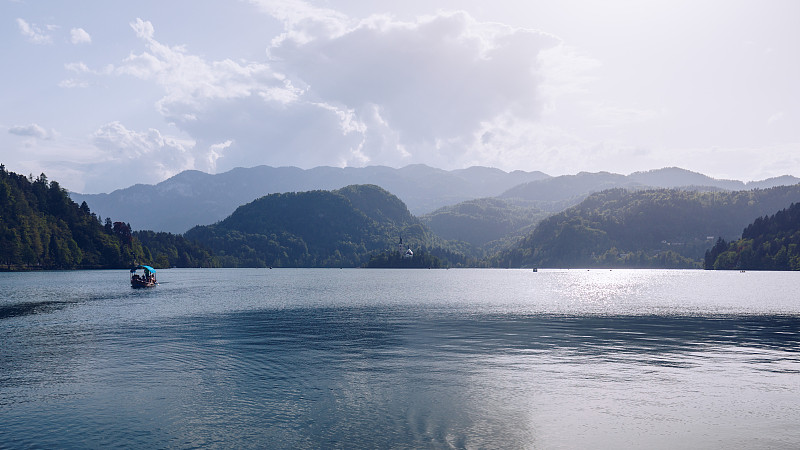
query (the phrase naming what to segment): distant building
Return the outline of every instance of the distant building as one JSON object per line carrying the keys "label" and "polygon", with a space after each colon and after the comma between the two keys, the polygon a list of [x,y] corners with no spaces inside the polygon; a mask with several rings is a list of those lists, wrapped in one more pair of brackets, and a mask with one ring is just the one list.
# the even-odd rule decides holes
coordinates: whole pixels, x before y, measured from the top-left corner
{"label": "distant building", "polygon": [[402,257],[408,259],[413,258],[413,251],[407,246],[404,247],[401,235],[400,238],[398,246],[398,250]]}

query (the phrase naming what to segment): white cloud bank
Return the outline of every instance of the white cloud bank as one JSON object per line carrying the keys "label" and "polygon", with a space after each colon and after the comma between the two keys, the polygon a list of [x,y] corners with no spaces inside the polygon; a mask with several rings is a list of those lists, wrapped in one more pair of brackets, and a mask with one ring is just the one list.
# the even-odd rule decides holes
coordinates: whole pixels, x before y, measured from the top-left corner
{"label": "white cloud bank", "polygon": [[[7,54],[15,61],[4,73],[6,165],[35,173],[71,176],[70,188],[106,191],[138,182],[155,182],[187,168],[213,172],[257,165],[342,166],[427,164],[447,169],[479,164],[503,169],[541,170],[552,175],[603,170],[622,173],[677,165],[716,176],[748,179],[798,172],[798,62],[795,4],[705,6],[690,12],[674,2],[633,8],[625,1],[625,15],[611,5],[464,3],[473,12],[445,11],[414,16],[444,4],[460,6],[458,2],[345,2],[282,0],[248,0],[224,7],[214,3],[198,5],[190,18],[157,2],[136,3],[125,9],[89,6],[78,22],[50,25],[73,16],[65,4],[43,9],[27,2],[10,2]],[[527,27],[543,27],[561,34],[562,39]],[[368,14],[390,10],[399,16]],[[742,47],[743,31],[752,42]],[[103,30],[102,39],[86,31]],[[147,162],[152,170],[139,170]]]}
{"label": "white cloud bank", "polygon": [[[196,162],[218,163],[220,169],[261,164],[310,166],[383,164],[395,166],[419,162],[447,168],[486,162],[486,156],[499,151],[498,142],[486,136],[518,136],[534,130],[546,100],[541,91],[546,77],[543,71],[546,50],[559,48],[560,40],[542,32],[477,21],[465,12],[440,13],[404,23],[382,15],[356,21],[330,10],[314,8],[301,2],[259,2],[261,9],[283,21],[286,30],[265,48],[268,59],[262,62],[209,61],[181,47],[158,42],[153,24],[139,18],[130,25],[145,47],[143,52],[130,54],[115,71],[158,83],[165,93],[156,106],[165,117],[197,141]],[[514,142],[502,141],[504,153],[525,157],[531,137]],[[213,145],[230,142],[221,152]]]}
{"label": "white cloud bank", "polygon": [[92,142],[102,153],[102,161],[104,176],[112,175],[118,178],[125,179],[130,185],[139,182],[157,182],[169,177],[183,170],[194,168],[195,164],[194,157],[191,152],[195,145],[193,141],[163,135],[160,131],[151,128],[143,133],[128,129],[119,122],[112,122],[103,126],[94,132],[91,137]]}

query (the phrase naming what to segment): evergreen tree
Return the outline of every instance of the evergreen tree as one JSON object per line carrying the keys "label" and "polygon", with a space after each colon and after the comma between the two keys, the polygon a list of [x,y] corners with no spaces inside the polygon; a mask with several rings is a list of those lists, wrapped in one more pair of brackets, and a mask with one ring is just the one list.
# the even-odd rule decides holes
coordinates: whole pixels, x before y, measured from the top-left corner
{"label": "evergreen tree", "polygon": [[[103,225],[84,202],[79,206],[70,199],[66,191],[55,181],[49,181],[44,172],[35,179],[31,176],[26,177],[7,171],[4,165],[0,165],[0,265],[7,270],[21,269],[127,268],[136,261],[145,261],[151,252],[136,239],[129,224],[122,222],[114,222],[108,217]],[[173,242],[177,245],[183,245],[184,253],[181,257],[163,259],[167,266],[180,265],[184,261],[211,266],[215,264],[212,256],[205,250],[177,235]]]}

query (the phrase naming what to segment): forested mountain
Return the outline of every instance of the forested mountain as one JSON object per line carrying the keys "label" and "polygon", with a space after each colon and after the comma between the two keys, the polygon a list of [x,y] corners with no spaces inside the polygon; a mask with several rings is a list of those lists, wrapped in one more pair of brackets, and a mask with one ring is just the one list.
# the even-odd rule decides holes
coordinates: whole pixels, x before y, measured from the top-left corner
{"label": "forested mountain", "polygon": [[179,235],[165,232],[156,232],[149,230],[133,231],[133,238],[141,243],[144,249],[144,261],[149,261],[151,265],[157,268],[168,268],[172,267],[189,268],[202,268],[220,267],[220,263],[208,249]]}
{"label": "forested mountain", "polygon": [[[398,196],[414,214],[426,214],[443,207],[480,198],[495,197],[522,207],[539,209],[551,213],[561,211],[580,202],[591,193],[615,187],[635,188],[692,186],[694,190],[762,188],[795,183],[800,180],[787,176],[746,184],[739,181],[713,179],[704,175],[677,168],[668,168],[636,173],[627,176],[603,172],[551,177],[541,172],[505,171],[483,167],[446,171],[422,165],[412,165],[397,169],[381,166],[358,168],[319,167],[305,170],[294,167],[267,167],[239,168],[223,173],[212,175],[196,171],[186,171],[155,185],[137,185],[105,194],[70,194],[76,202],[86,201],[97,214],[115,217],[132,224],[134,228],[181,233],[196,225],[212,224],[225,218],[239,206],[271,193],[298,192],[316,190],[334,190],[348,185],[375,184]],[[511,221],[517,212],[512,212]]]}
{"label": "forested mountain", "polygon": [[[800,201],[800,185],[732,192],[720,188],[655,190],[646,189],[638,182],[649,178],[651,182],[705,182],[705,176],[673,168],[626,176],[604,173],[559,177],[526,184],[521,187],[540,186],[539,201],[553,205],[568,196],[574,202],[586,188],[622,184],[632,189],[609,189],[591,195],[580,204],[545,219],[546,212],[509,199],[481,198],[441,208],[420,220],[413,216],[403,201],[377,185],[350,185],[334,191],[293,192],[267,195],[243,206],[215,225],[194,227],[184,237],[162,232],[133,231],[128,223],[98,217],[84,201],[79,207],[55,181],[48,181],[44,173],[35,179],[8,172],[0,165],[0,264],[7,269],[121,268],[136,262],[162,267],[241,266],[256,267],[387,267],[408,266],[425,267],[479,265],[478,259],[509,243],[541,221],[519,244],[496,255],[488,264],[504,267],[530,266],[553,267],[686,267],[745,268],[797,268],[797,213],[794,206],[771,217],[760,217]],[[495,170],[475,168],[451,173],[486,181]],[[413,262],[405,259],[398,249],[399,237],[417,253]],[[725,240],[738,239],[740,230],[755,219],[739,241],[728,244]],[[207,180],[212,176],[194,172],[185,175]],[[423,174],[428,168],[419,166],[405,169]],[[791,182],[791,177],[780,177],[773,182]],[[721,237],[712,251],[705,253]]]}
{"label": "forested mountain", "polygon": [[708,269],[773,270],[800,270],[800,203],[793,203],[790,207],[782,210],[773,215],[758,218],[743,230],[741,238],[733,242],[728,243],[721,239],[705,254],[704,267]]}
{"label": "forested mountain", "polygon": [[448,171],[437,169],[422,165],[411,165],[398,169],[381,166],[358,168],[319,167],[307,170],[291,167],[267,167],[239,168],[220,174],[212,175],[196,171],[186,171],[155,185],[136,185],[107,194],[70,194],[75,201],[85,201],[99,214],[118,217],[131,223],[134,228],[181,233],[196,225],[212,224],[225,218],[239,206],[271,193],[297,192],[316,190],[331,190],[357,184],[376,184],[400,197],[415,214],[426,213],[440,207],[475,198],[495,196],[517,184],[550,177],[540,172],[515,171],[508,173],[498,169],[479,167]]}
{"label": "forested mountain", "polygon": [[[179,236],[169,236],[170,242],[156,238],[147,240],[154,247],[143,246],[138,233],[133,233],[130,226],[123,222],[114,222],[108,217],[103,224],[100,217],[93,213],[84,201],[79,207],[56,181],[48,181],[44,173],[35,179],[9,172],[0,164],[0,264],[5,269],[128,268],[135,262],[155,264],[159,261],[162,267],[213,265],[213,260],[208,253],[189,243]],[[161,251],[166,252],[166,256],[161,256]]]}
{"label": "forested mountain", "polygon": [[797,184],[800,179],[789,176],[777,177],[761,181],[745,183],[734,180],[718,180],[705,175],[683,169],[672,167],[623,175],[605,172],[594,173],[582,172],[575,175],[567,175],[532,181],[514,187],[503,193],[499,197],[513,203],[537,208],[551,212],[558,212],[579,203],[592,193],[614,188],[641,189],[664,188],[679,188],[683,190],[700,191],[739,190],[772,187]]}
{"label": "forested mountain", "polygon": [[512,245],[531,231],[538,221],[552,213],[559,212],[582,201],[592,193],[614,188],[638,189],[667,188],[678,188],[689,191],[704,191],[709,192],[791,184],[796,184],[800,179],[785,176],[759,182],[745,183],[733,180],[718,180],[699,173],[673,167],[623,175],[605,172],[593,173],[584,172],[574,175],[559,176],[530,182],[512,188],[495,198],[470,200],[454,205],[444,207],[421,217],[422,221],[442,238],[463,241],[469,244],[477,256],[485,256]]}
{"label": "forested mountain", "polygon": [[728,192],[707,192],[676,190],[650,190],[630,191],[622,189],[613,189],[593,194],[578,205],[541,221],[533,231],[515,247],[499,254],[493,261],[494,266],[508,267],[699,267],[705,252],[720,237],[727,239],[738,236],[740,230],[755,218],[800,200],[800,185],[759,190]]}
{"label": "forested mountain", "polygon": [[533,181],[514,187],[503,193],[498,197],[507,201],[533,207],[552,212],[557,212],[579,203],[591,193],[619,187],[628,188],[645,187],[640,183],[634,181],[623,175],[604,172],[594,173],[582,172],[575,175],[565,175],[542,180]]}
{"label": "forested mountain", "polygon": [[426,225],[438,236],[444,239],[468,243],[476,257],[483,257],[494,253],[503,247],[512,244],[514,238],[521,238],[533,229],[533,226],[550,214],[535,208],[519,206],[498,198],[484,198],[462,202],[455,205],[443,207],[419,218]]}
{"label": "forested mountain", "polygon": [[405,244],[454,264],[465,263],[464,256],[433,246],[438,240],[408,210],[404,203],[394,195],[375,185],[353,185],[334,191],[311,191],[295,193],[270,194],[240,207],[229,217],[213,225],[196,227],[186,232],[186,237],[212,248],[223,264],[229,267],[357,267],[365,264],[377,253],[393,252],[401,238]]}

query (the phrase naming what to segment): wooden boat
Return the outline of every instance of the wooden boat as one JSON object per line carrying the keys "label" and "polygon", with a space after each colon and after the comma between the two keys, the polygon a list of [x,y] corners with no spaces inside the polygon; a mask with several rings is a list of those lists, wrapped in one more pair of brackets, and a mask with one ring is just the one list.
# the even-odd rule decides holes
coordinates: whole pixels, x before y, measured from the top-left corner
{"label": "wooden boat", "polygon": [[[130,280],[132,288],[142,288],[153,287],[157,285],[156,274],[156,270],[150,266],[144,265],[138,265],[130,269]],[[141,275],[137,272],[142,271]]]}

